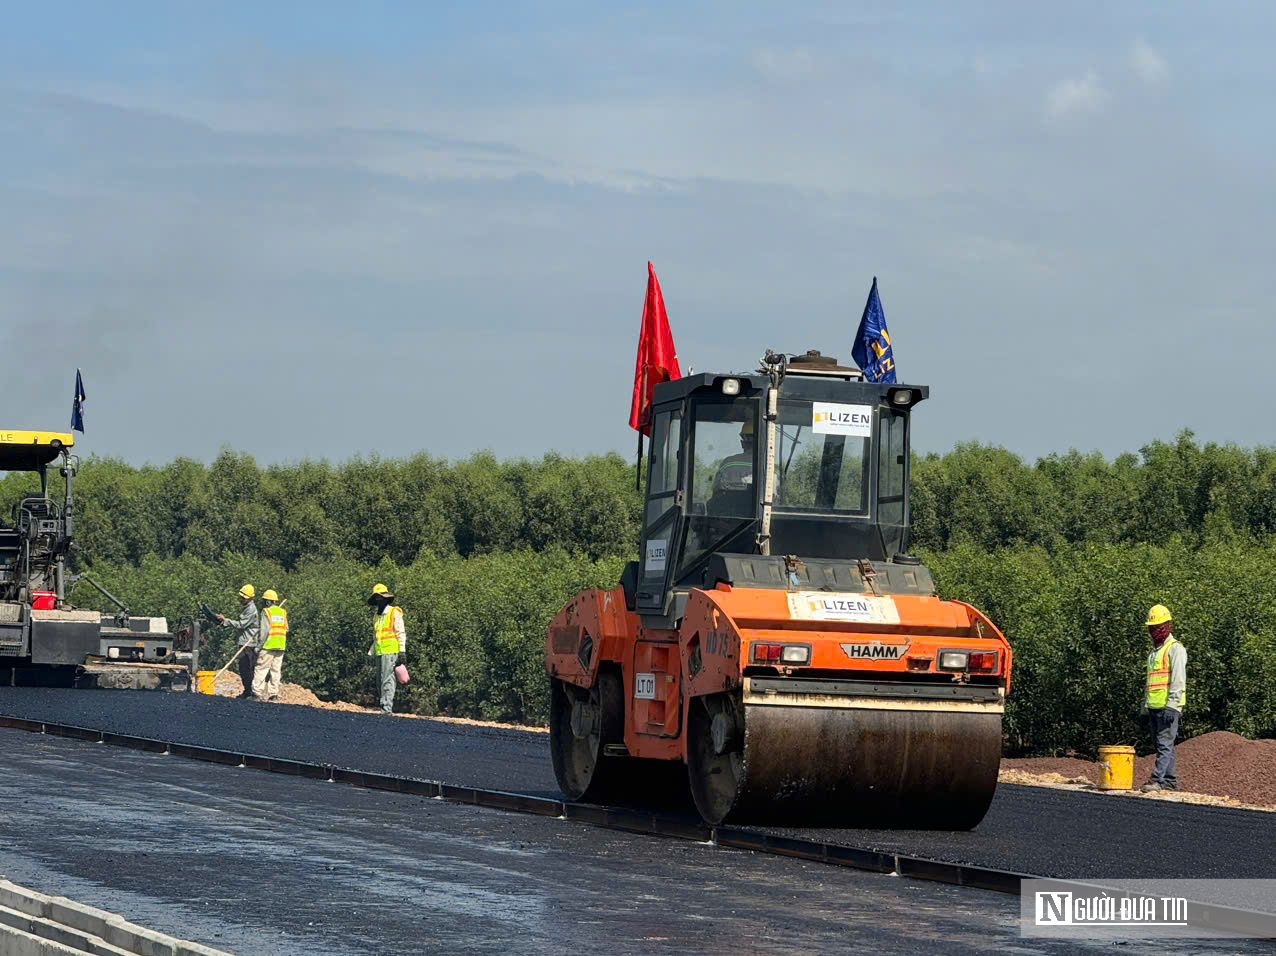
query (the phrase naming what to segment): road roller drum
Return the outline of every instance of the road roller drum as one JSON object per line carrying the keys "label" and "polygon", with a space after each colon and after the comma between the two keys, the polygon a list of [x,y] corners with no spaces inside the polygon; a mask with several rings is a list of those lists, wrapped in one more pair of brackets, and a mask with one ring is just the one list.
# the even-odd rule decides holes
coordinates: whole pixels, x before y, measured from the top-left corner
{"label": "road roller drum", "polygon": [[[725,722],[724,711],[709,701],[699,714],[693,711],[689,733],[688,764],[693,795],[703,818],[712,823],[771,825],[778,820],[799,820],[809,826],[970,829],[983,817],[995,791],[1001,748],[1000,713],[807,707],[766,704],[743,704],[743,726],[737,747],[722,748],[712,725]],[[712,722],[708,734],[701,723],[707,718]]]}

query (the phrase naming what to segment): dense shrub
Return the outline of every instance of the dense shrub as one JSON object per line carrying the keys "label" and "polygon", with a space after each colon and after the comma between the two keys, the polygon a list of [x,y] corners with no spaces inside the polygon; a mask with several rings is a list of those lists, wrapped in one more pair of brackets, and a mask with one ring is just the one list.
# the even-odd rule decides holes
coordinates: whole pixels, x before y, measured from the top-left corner
{"label": "dense shrub", "polygon": [[926,555],[942,596],[959,598],[980,607],[1001,627],[1014,649],[1014,669],[1005,725],[1011,750],[1040,753],[1093,752],[1098,745],[1142,740],[1138,715],[1142,700],[1145,658],[1151,646],[1143,623],[1148,608],[1155,603],[1168,603],[1175,617],[1174,633],[1189,650],[1188,700],[1182,730],[1188,736],[1220,729],[1251,736],[1276,732],[1273,692],[1276,670],[1276,547],[1234,542],[1214,543],[1193,551],[1177,536],[1164,545],[1091,544],[1065,548],[1052,555],[1037,547],[982,552],[967,545]]}
{"label": "dense shrub", "polygon": [[[543,665],[546,624],[574,593],[585,588],[616,585],[625,557],[597,560],[552,548],[541,553],[525,550],[463,558],[454,554],[439,558],[428,551],[402,568],[386,558],[374,568],[345,558],[306,564],[291,572],[274,563],[231,554],[211,565],[194,556],[144,559],[141,565],[98,565],[92,575],[137,613],[163,614],[173,627],[189,620],[201,599],[230,616],[239,605],[235,593],[244,582],[253,583],[260,592],[272,587],[287,601],[290,628],[284,678],[303,684],[323,698],[371,702],[375,694],[375,670],[368,655],[373,625],[366,598],[375,582],[387,583],[404,611],[409,642],[408,663],[414,678],[399,697],[406,710],[521,722],[545,722],[548,714],[548,687]],[[236,650],[225,629],[213,628],[203,653],[210,666],[220,666]],[[83,581],[72,594],[77,603],[106,610],[111,606]]]}

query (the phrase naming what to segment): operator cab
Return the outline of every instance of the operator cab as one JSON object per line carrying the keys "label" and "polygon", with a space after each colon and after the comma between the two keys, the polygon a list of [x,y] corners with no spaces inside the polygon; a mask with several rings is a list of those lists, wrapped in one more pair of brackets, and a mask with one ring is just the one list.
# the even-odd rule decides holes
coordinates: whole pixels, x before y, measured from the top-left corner
{"label": "operator cab", "polygon": [[[643,615],[676,619],[691,587],[711,588],[721,581],[735,586],[828,588],[865,591],[866,575],[893,589],[929,591],[930,578],[906,552],[908,544],[909,411],[929,395],[926,387],[867,383],[858,370],[839,366],[833,358],[812,352],[790,359],[770,353],[757,375],[694,375],[654,386],[648,480],[639,563],[628,568],[624,585],[632,607]],[[769,517],[765,505],[769,450],[772,463],[773,493]],[[773,445],[767,416],[768,393],[776,391]],[[908,567],[908,574],[891,575],[890,563]]]}
{"label": "operator cab", "polygon": [[[62,600],[65,557],[70,545],[71,521],[71,481],[75,468],[73,455],[74,437],[68,433],[0,429],[0,472],[29,472],[39,475],[40,494],[31,494],[18,501],[7,516],[0,515],[0,602],[28,602],[33,593],[53,594],[57,603]],[[64,502],[61,506],[50,497],[48,469],[59,459],[66,490]]]}

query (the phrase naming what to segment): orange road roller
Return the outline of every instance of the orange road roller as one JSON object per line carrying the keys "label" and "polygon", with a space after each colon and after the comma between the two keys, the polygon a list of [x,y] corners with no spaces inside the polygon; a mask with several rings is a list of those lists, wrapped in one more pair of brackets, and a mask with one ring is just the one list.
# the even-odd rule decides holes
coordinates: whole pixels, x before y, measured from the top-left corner
{"label": "orange road roller", "polygon": [[971,829],[983,818],[995,792],[1012,658],[1011,646],[990,620],[968,604],[938,599],[929,570],[907,551],[909,539],[909,426],[912,409],[929,395],[925,386],[874,383],[816,351],[794,357],[768,352],[755,375],[697,374],[656,385],[652,392],[651,439],[639,560],[628,564],[616,588],[578,593],[553,620],[547,632],[546,666],[552,685],[550,744],[556,780],[568,799],[593,802],[648,802],[670,769],[685,777],[697,810],[710,824]]}

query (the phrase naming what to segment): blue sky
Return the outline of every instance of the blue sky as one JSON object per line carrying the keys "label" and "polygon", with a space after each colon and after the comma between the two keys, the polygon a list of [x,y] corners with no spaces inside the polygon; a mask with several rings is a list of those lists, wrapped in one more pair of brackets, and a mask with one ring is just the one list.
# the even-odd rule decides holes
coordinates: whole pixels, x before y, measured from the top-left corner
{"label": "blue sky", "polygon": [[[915,444],[940,451],[966,438],[1002,444],[1029,457],[1072,447],[1114,454],[1190,426],[1204,439],[1268,444],[1276,278],[1272,260],[1276,7],[1266,4],[1072,4],[650,3],[637,12],[593,3],[357,4],[129,3],[16,6],[0,44],[0,349],[25,358],[10,374],[3,425],[64,428],[77,364],[88,390],[86,450],[139,462],[212,456],[226,443],[269,461],[366,453],[459,456],[487,447],[502,457],[633,449],[625,420],[648,258],[657,265],[684,369],[750,369],[766,347],[846,356],[871,278],[877,275],[902,377],[933,386],[916,419]],[[1232,401],[1203,401],[1216,383]]]}

